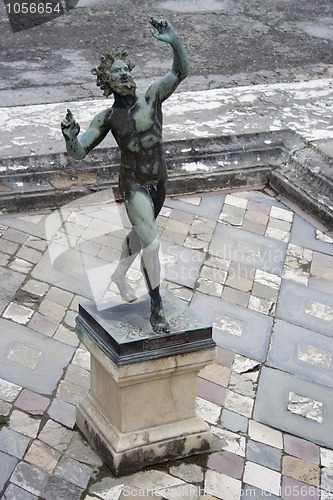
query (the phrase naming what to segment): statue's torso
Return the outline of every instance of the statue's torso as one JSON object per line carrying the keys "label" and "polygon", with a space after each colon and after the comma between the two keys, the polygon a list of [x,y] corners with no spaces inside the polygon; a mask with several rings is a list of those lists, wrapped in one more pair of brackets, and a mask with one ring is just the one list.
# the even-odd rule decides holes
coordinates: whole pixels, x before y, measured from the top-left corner
{"label": "statue's torso", "polygon": [[108,120],[108,125],[114,136],[121,151],[122,175],[131,177],[134,175],[137,180],[143,182],[147,180],[156,179],[165,176],[165,168],[162,147],[162,115],[161,106],[148,100],[142,95],[131,108],[118,107],[114,106],[111,110]]}

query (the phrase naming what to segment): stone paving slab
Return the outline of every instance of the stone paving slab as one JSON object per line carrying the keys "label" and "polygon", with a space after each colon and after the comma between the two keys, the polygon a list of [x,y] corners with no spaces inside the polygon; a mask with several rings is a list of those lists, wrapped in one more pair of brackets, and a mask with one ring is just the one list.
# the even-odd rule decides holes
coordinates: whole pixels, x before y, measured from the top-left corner
{"label": "stone paving slab", "polygon": [[268,365],[305,378],[316,383],[333,388],[333,367],[332,363],[333,351],[333,339],[319,333],[278,320],[275,323],[269,352],[267,360]]}
{"label": "stone paving slab", "polygon": [[219,223],[216,229],[209,248],[211,254],[224,259],[230,260],[259,269],[269,273],[280,275],[282,270],[282,266],[286,249],[286,244],[272,239],[249,232],[239,228],[230,227]]}
{"label": "stone paving slab", "polygon": [[326,242],[321,240],[316,237],[316,229],[313,225],[303,218],[296,214],[294,220],[292,231],[291,230],[290,242],[298,246],[307,248],[329,255],[333,255],[333,246],[331,242]]}
{"label": "stone paving slab", "polygon": [[[264,367],[261,374],[254,409],[254,418],[258,421],[271,426],[284,430],[290,434],[302,437],[318,444],[332,448],[333,446],[333,436],[331,432],[331,424],[333,416],[333,405],[332,394],[330,388],[305,380],[294,375],[270,368]],[[287,409],[290,404],[290,394],[295,394],[303,398],[305,401],[301,401],[299,405],[301,415]],[[308,407],[304,407],[306,400],[308,403]]]}
{"label": "stone paving slab", "polygon": [[0,312],[3,312],[8,303],[15,294],[15,293],[22,283],[25,278],[24,274],[8,269],[0,267]]}
{"label": "stone paving slab", "polygon": [[0,327],[2,333],[0,337],[0,354],[2,362],[0,368],[0,376],[13,383],[39,393],[44,394],[52,394],[56,387],[62,375],[64,367],[66,367],[74,353],[74,348],[47,337],[26,327],[4,319],[0,319]]}
{"label": "stone paving slab", "polygon": [[[165,269],[163,285],[184,300],[200,314],[214,322],[214,337],[218,345],[216,363],[199,374],[197,390],[197,411],[211,426],[214,436],[214,446],[211,454],[154,468],[115,479],[74,427],[75,407],[89,389],[89,355],[79,343],[74,332],[78,304],[88,295],[89,275],[75,275],[74,265],[60,266],[62,256],[80,256],[83,272],[87,262],[92,276],[98,277],[95,297],[114,297],[114,289],[108,287],[109,277],[105,271],[119,256],[122,241],[128,226],[123,217],[124,206],[115,207],[110,190],[102,200],[97,194],[65,206],[49,219],[51,213],[5,215],[0,218],[1,227],[0,246],[7,257],[0,261],[0,272],[14,279],[14,285],[4,297],[4,310],[0,325],[3,344],[0,367],[0,413],[11,417],[8,426],[0,427],[0,458],[7,467],[0,472],[1,488],[5,498],[31,500],[38,497],[62,500],[148,498],[179,500],[191,499],[292,498],[328,499],[332,491],[333,445],[330,430],[333,409],[331,375],[332,337],[330,333],[333,295],[329,288],[332,277],[332,240],[312,221],[267,191],[196,194],[167,200],[158,221],[162,242],[162,257]],[[140,289],[139,265],[131,271],[130,281]],[[49,244],[56,236],[61,240],[54,253]],[[316,280],[326,280],[326,289],[315,288]],[[228,254],[218,255],[221,245],[227,248]]]}
{"label": "stone paving slab", "polygon": [[254,311],[244,308],[236,304],[200,293],[196,293],[191,303],[191,307],[202,316],[208,318],[213,324],[213,338],[217,345],[225,349],[229,349],[255,360],[264,361],[266,357],[270,340],[272,324],[273,322],[272,318]]}
{"label": "stone paving slab", "polygon": [[322,292],[288,280],[282,280],[279,301],[277,306],[276,317],[283,320],[331,337],[333,336],[332,320],[333,318],[333,295]]}

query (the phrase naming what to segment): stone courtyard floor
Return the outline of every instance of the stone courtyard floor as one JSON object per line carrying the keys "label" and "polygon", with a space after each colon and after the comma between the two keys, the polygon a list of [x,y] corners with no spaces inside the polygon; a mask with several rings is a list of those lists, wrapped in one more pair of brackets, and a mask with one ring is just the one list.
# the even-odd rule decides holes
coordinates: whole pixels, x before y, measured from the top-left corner
{"label": "stone courtyard floor", "polygon": [[[0,344],[0,414],[9,417],[9,423],[0,427],[0,498],[16,500],[51,499],[94,499],[115,500],[127,498],[192,499],[225,499],[266,498],[333,499],[333,328],[333,240],[325,234],[326,229],[266,188],[260,190],[204,193],[167,199],[158,220],[162,242],[161,251],[164,273],[163,285],[212,322],[217,351],[216,362],[201,371],[197,383],[197,411],[210,425],[215,437],[211,453],[149,468],[128,476],[115,478],[81,436],[75,425],[75,408],[89,389],[89,355],[75,335],[75,319],[79,302],[92,297],[101,308],[118,297],[109,278],[120,254],[122,240],[128,227],[123,205],[115,202],[111,190],[89,196],[55,210],[0,216],[0,310],[2,314]],[[139,266],[134,267],[129,278],[139,294],[144,293]]]}

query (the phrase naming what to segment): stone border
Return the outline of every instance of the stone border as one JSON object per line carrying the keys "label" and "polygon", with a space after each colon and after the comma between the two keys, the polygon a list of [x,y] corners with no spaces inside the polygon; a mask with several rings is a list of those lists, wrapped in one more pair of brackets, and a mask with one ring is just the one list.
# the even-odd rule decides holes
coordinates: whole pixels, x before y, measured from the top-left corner
{"label": "stone border", "polygon": [[[168,142],[164,144],[169,174],[168,187],[168,195],[186,194],[195,192],[219,190],[245,187],[246,188],[268,185],[320,221],[330,229],[333,225],[333,159],[313,146],[296,133],[290,130],[215,137]],[[118,148],[96,149],[86,158],[79,162],[72,160],[66,153],[7,159],[0,161],[1,180],[0,185],[0,209],[10,212],[57,207],[77,198],[105,188],[113,188],[117,197],[117,182],[120,157]]]}

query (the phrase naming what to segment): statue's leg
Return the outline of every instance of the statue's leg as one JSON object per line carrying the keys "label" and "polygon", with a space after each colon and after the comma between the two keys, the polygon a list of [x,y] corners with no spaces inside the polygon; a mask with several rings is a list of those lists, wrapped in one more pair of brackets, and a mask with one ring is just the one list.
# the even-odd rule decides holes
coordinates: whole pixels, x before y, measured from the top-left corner
{"label": "statue's leg", "polygon": [[160,292],[160,278],[159,245],[158,231],[155,219],[155,208],[152,198],[144,188],[140,188],[133,193],[127,203],[127,209],[128,215],[141,242],[142,250],[142,257],[141,264],[147,287],[151,300],[151,313],[150,320],[153,330],[157,333],[169,332],[170,329],[165,317]]}
{"label": "statue's leg", "polygon": [[134,301],[136,298],[135,292],[129,283],[127,279],[126,274],[130,267],[141,250],[141,242],[136,232],[133,228],[126,237],[123,242],[122,247],[122,252],[117,267],[115,271],[111,277],[112,281],[116,284],[123,300],[130,302]]}

